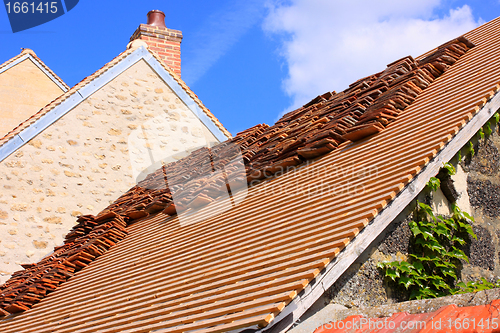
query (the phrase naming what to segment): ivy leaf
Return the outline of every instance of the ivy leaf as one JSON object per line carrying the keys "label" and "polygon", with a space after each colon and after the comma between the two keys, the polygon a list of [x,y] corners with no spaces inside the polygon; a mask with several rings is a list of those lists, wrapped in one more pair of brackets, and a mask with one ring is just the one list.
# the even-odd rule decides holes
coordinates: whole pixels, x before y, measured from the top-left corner
{"label": "ivy leaf", "polygon": [[467,242],[462,238],[457,236],[453,236],[452,240],[450,241],[454,242],[458,242],[461,245],[463,245]]}
{"label": "ivy leaf", "polygon": [[474,238],[477,239],[477,237],[474,232],[472,226],[466,223],[464,223],[460,221],[458,221],[460,227],[462,228],[470,235]]}
{"label": "ivy leaf", "polygon": [[441,253],[444,251],[446,251],[444,247],[436,240],[433,238],[432,238],[425,240],[424,240],[420,238],[414,243],[421,245],[421,246],[429,249],[436,252]]}
{"label": "ivy leaf", "polygon": [[405,261],[401,261],[400,264],[399,268],[402,272],[409,273],[414,269],[413,265]]}
{"label": "ivy leaf", "polygon": [[413,235],[413,236],[417,237],[416,236],[422,233],[420,229],[418,224],[414,221],[410,221],[409,224],[410,229]]}
{"label": "ivy leaf", "polygon": [[400,276],[399,272],[391,268],[388,268],[386,271],[386,276],[390,277],[393,281],[396,281],[396,278],[399,278]]}
{"label": "ivy leaf", "polygon": [[450,287],[444,281],[441,277],[437,276],[433,276],[431,280],[432,285],[433,285],[438,289],[450,289]]}
{"label": "ivy leaf", "polygon": [[435,233],[439,235],[443,235],[447,238],[450,239],[451,237],[450,229],[443,223],[439,222],[438,223],[435,229],[434,228]]}
{"label": "ivy leaf", "polygon": [[452,250],[447,252],[447,256],[459,259],[461,259],[469,263],[469,259],[461,249],[457,249],[456,247],[452,247]]}
{"label": "ivy leaf", "polygon": [[449,276],[455,278],[453,279],[457,279],[456,273],[454,268],[448,267],[440,267],[441,274],[442,272],[444,276]]}
{"label": "ivy leaf", "polygon": [[413,279],[408,277],[402,276],[399,280],[399,284],[400,284],[404,285],[407,290],[411,285],[415,284],[414,283]]}
{"label": "ivy leaf", "polygon": [[498,123],[500,119],[500,115],[497,111],[497,113],[495,113],[493,117],[495,119],[495,123],[496,122]]}
{"label": "ivy leaf", "polygon": [[433,190],[433,191],[437,191],[438,188],[440,188],[440,181],[439,179],[435,177],[431,177],[427,183],[427,186]]}
{"label": "ivy leaf", "polygon": [[449,174],[450,175],[454,175],[456,174],[456,170],[454,166],[451,163],[447,162],[448,163],[443,163],[443,168],[447,169]]}
{"label": "ivy leaf", "polygon": [[419,273],[423,271],[424,269],[424,268],[423,264],[419,261],[415,261],[414,263],[413,261],[413,265],[414,267]]}
{"label": "ivy leaf", "polygon": [[478,132],[479,135],[482,141],[484,138],[484,133],[483,128],[480,128]]}
{"label": "ivy leaf", "polygon": [[470,140],[469,142],[469,151],[471,155],[471,159],[473,157],[475,153],[474,148],[474,146],[472,142]]}
{"label": "ivy leaf", "polygon": [[474,219],[471,215],[464,211],[461,211],[463,216],[467,219],[471,221],[474,221]]}
{"label": "ivy leaf", "polygon": [[485,130],[484,130],[486,135],[488,136],[491,135],[492,132],[489,121],[488,123],[486,123],[485,127],[484,125]]}
{"label": "ivy leaf", "polygon": [[457,224],[453,218],[448,218],[450,219],[446,219],[442,220],[443,222],[454,230],[457,229]]}

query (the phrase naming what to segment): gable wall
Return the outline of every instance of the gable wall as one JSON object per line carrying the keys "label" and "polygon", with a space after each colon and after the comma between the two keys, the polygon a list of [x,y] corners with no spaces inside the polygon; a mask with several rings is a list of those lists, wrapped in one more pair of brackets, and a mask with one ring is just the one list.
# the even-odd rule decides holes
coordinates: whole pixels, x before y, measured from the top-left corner
{"label": "gable wall", "polygon": [[[61,244],[64,236],[74,224],[79,214],[96,214],[135,184],[130,163],[127,141],[129,134],[141,124],[160,115],[168,119],[172,125],[170,131],[182,131],[175,125],[195,116],[186,106],[142,59],[88,98],[21,148],[0,163],[0,271],[0,283],[5,282],[12,272],[22,269],[17,264],[35,262]],[[203,132],[208,141],[217,142],[216,138],[204,128]],[[191,133],[194,140],[199,138],[199,133]]]}
{"label": "gable wall", "polygon": [[63,90],[35,65],[30,59],[27,59],[0,74],[0,137],[2,137],[22,122],[27,119],[51,101],[63,93]]}

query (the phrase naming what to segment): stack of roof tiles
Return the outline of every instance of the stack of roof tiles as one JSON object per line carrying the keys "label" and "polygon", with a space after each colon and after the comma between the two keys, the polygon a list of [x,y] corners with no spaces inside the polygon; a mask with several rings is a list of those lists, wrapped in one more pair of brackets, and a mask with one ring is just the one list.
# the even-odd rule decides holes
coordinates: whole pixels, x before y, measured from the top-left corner
{"label": "stack of roof tiles", "polygon": [[[386,70],[356,82],[341,93],[327,93],[316,98],[302,107],[285,115],[274,126],[258,125],[240,133],[234,138],[213,148],[202,148],[183,159],[160,168],[119,198],[96,217],[84,215],[78,219],[78,223],[67,236],[64,245],[36,264],[24,266],[26,270],[15,273],[0,289],[0,316],[26,310],[78,271],[90,263],[127,234],[126,226],[133,221],[162,211],[170,215],[209,204],[226,192],[227,183],[233,189],[240,185],[253,184],[267,177],[328,153],[349,142],[359,140],[384,130],[414,101],[421,92],[442,74],[474,45],[466,39],[461,37],[441,46],[433,53],[418,62],[409,56],[388,65]],[[174,205],[172,199],[174,194],[177,198]]]}
{"label": "stack of roof tiles", "polygon": [[23,265],[24,270],[16,272],[4,285],[0,286],[0,314],[5,315],[24,311],[30,308],[48,294],[53,291],[62,283],[103,254],[111,247],[127,235],[126,226],[126,221],[118,215],[113,213],[108,213],[97,218],[91,215],[78,217],[78,224],[67,236],[63,245],[54,249],[54,252],[44,258],[36,264]]}

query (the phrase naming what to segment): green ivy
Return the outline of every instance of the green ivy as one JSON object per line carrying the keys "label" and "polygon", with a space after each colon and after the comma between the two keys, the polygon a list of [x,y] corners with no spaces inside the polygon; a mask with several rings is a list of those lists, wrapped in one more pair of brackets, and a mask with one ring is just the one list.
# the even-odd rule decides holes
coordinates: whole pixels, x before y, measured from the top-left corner
{"label": "green ivy", "polygon": [[426,185],[434,191],[437,191],[438,188],[440,188],[440,181],[439,179],[435,177],[431,177],[429,181],[428,181]]}
{"label": "green ivy", "polygon": [[487,122],[483,128],[484,128],[484,132],[488,138],[492,133],[490,122]]}
{"label": "green ivy", "polygon": [[433,298],[453,294],[459,291],[455,286],[458,276],[458,271],[461,264],[460,259],[468,262],[468,258],[460,247],[467,242],[467,235],[476,237],[468,221],[473,219],[467,214],[454,205],[452,217],[447,218],[433,213],[431,207],[418,201],[415,214],[416,220],[409,223],[414,240],[414,253],[409,255],[409,261],[380,262],[377,266],[385,271],[385,276],[402,286],[410,292],[410,299]]}
{"label": "green ivy", "polygon": [[443,163],[443,168],[447,170],[449,175],[455,175],[456,173],[456,169],[451,163],[447,162],[448,163]]}
{"label": "green ivy", "polygon": [[471,155],[471,159],[473,157],[475,153],[474,146],[472,142],[473,141],[469,141],[469,144],[468,149]]}
{"label": "green ivy", "polygon": [[467,293],[476,292],[484,290],[496,288],[500,288],[500,280],[499,280],[495,283],[490,282],[488,281],[483,277],[482,276],[481,281],[482,282],[474,281],[470,281],[466,283],[462,282],[457,283],[458,291],[455,293]]}
{"label": "green ivy", "polygon": [[[461,260],[469,263],[469,259],[461,248],[467,243],[470,237],[477,238],[470,223],[475,221],[469,214],[460,210],[458,206],[452,204],[453,215],[449,218],[434,214],[430,206],[417,201],[417,206],[414,214],[415,220],[410,222],[409,226],[413,236],[413,243],[414,253],[409,254],[409,261],[380,262],[376,266],[385,271],[385,276],[403,287],[410,292],[410,299],[434,298],[453,294],[475,292],[487,289],[500,288],[500,279],[495,284],[481,277],[481,281],[457,282]],[[490,123],[494,125],[500,122],[500,115],[497,111],[492,117],[477,133],[482,140],[493,132]],[[436,177],[431,177],[426,185],[435,192],[440,186],[440,180]],[[447,170],[449,175],[457,174],[455,167],[449,163],[444,163],[442,167]],[[475,154],[473,142],[469,140],[467,149],[472,158]],[[461,150],[456,155],[458,163],[462,160]]]}

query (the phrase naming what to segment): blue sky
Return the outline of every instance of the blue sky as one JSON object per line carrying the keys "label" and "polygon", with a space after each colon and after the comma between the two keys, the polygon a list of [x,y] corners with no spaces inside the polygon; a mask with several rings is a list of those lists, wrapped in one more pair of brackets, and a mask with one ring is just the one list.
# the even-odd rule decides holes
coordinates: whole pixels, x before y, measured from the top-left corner
{"label": "blue sky", "polygon": [[345,89],[350,82],[383,69],[387,63],[409,54],[416,56],[440,44],[500,15],[500,0],[467,1],[457,0],[376,0],[295,0],[291,1],[263,0],[231,1],[227,0],[139,1],[100,1],[80,0],[79,4],[68,13],[46,24],[15,34],[11,32],[5,9],[0,8],[0,63],[18,54],[22,48],[30,48],[71,87],[101,67],[125,49],[131,35],[140,23],[146,23],[146,14],[151,8],[165,11],[167,27],[182,30],[184,38],[181,48],[183,78],[204,103],[233,134],[259,123],[273,124],[283,112],[296,108],[314,97],[327,91]]}

